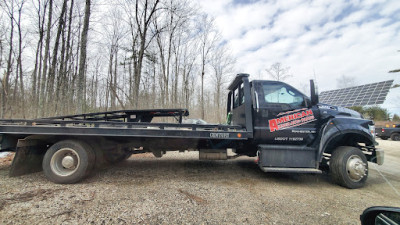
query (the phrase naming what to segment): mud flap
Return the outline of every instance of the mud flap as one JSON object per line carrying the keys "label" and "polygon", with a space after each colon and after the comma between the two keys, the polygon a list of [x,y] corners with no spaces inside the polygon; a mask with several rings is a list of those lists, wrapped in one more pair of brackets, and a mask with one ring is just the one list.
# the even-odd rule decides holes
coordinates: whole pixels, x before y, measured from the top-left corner
{"label": "mud flap", "polygon": [[32,139],[20,139],[17,144],[16,153],[12,163],[9,175],[11,177],[19,176],[31,173],[38,172],[42,170],[42,161],[47,148],[46,144],[42,143],[40,140]]}

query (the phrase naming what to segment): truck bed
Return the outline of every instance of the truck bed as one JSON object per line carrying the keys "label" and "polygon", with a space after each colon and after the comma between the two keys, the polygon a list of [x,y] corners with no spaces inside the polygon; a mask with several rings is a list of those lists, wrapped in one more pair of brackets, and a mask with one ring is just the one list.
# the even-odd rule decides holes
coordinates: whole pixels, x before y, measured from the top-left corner
{"label": "truck bed", "polygon": [[[46,118],[30,120],[20,119],[16,119],[0,120],[0,135],[14,135],[22,138],[31,135],[95,136],[112,137],[138,137],[161,138],[177,138],[200,139],[214,139],[245,140],[252,136],[252,132],[248,132],[241,126],[213,124],[200,125],[196,124],[182,124],[182,117],[189,114],[186,109],[158,109],[154,110],[129,110],[113,111],[85,114]],[[152,123],[151,120],[155,117],[175,117],[179,123]]]}
{"label": "truck bed", "polygon": [[239,126],[221,125],[205,125],[185,124],[163,123],[149,123],[127,122],[102,122],[86,120],[63,121],[53,120],[0,120],[0,134],[31,135],[63,135],[86,136],[108,136],[131,137],[152,137],[183,138],[196,138],[219,139],[248,139],[248,132],[243,128]]}

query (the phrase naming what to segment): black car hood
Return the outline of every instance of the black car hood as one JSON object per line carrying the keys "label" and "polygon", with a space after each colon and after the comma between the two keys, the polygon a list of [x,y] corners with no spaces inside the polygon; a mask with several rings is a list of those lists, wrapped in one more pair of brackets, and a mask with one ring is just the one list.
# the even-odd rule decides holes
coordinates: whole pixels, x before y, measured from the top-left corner
{"label": "black car hood", "polygon": [[318,103],[317,106],[318,107],[320,111],[322,116],[327,117],[327,116],[332,117],[330,116],[337,117],[346,117],[359,118],[363,118],[361,114],[359,112],[343,107],[338,106],[334,106],[322,103]]}

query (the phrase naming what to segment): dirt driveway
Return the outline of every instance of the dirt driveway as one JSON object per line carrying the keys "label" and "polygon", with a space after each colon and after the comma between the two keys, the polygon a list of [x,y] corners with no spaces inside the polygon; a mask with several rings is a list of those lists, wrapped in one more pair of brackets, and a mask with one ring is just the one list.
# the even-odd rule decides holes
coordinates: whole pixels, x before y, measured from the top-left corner
{"label": "dirt driveway", "polygon": [[364,209],[370,206],[383,205],[400,207],[400,142],[386,141],[379,140],[381,148],[385,150],[385,165],[381,166],[370,165],[369,178],[365,187],[361,189],[351,190],[332,184],[327,174],[267,174],[260,171],[252,158],[242,157],[229,161],[197,161],[198,153],[169,153],[159,160],[149,155],[132,157],[123,163],[101,170],[82,182],[74,185],[59,185],[48,182],[42,172],[14,178],[7,177],[10,167],[6,162],[0,168],[0,224],[130,224],[134,223],[149,224],[179,224],[183,223],[204,224],[232,224],[360,224],[359,216]]}

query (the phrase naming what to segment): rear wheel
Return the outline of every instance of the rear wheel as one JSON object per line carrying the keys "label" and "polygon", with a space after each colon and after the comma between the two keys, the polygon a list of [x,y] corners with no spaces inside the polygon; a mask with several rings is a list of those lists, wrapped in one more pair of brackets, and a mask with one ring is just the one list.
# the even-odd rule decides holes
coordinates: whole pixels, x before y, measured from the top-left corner
{"label": "rear wheel", "polygon": [[56,143],[49,148],[44,156],[42,165],[45,176],[51,181],[55,183],[66,184],[75,183],[79,181],[85,177],[85,176],[89,175],[93,168],[95,163],[95,155],[91,147],[87,144],[81,141],[71,140],[64,140]]}
{"label": "rear wheel", "polygon": [[400,134],[396,133],[394,133],[391,135],[391,139],[394,141],[400,141]]}
{"label": "rear wheel", "polygon": [[348,146],[340,146],[333,152],[330,161],[330,171],[332,178],[334,182],[342,186],[352,189],[359,188],[364,186],[367,179],[368,173],[368,165],[367,160],[365,156],[362,151],[354,147]]}

